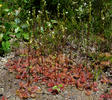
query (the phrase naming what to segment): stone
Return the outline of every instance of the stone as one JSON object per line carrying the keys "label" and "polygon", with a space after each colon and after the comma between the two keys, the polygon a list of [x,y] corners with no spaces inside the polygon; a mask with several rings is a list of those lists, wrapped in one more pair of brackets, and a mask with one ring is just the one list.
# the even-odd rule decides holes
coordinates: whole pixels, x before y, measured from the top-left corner
{"label": "stone", "polygon": [[11,92],[7,92],[7,94],[6,94],[8,98],[11,98],[12,97],[12,93]]}
{"label": "stone", "polygon": [[16,100],[16,98],[15,97],[11,97],[7,100]]}
{"label": "stone", "polygon": [[4,92],[4,88],[0,88],[0,94],[3,94]]}
{"label": "stone", "polygon": [[15,100],[22,100],[18,97],[17,96]]}

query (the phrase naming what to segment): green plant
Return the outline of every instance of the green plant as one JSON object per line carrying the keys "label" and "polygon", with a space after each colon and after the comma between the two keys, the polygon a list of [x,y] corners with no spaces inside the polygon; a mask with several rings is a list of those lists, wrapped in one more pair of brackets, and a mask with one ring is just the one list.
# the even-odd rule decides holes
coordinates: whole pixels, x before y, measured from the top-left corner
{"label": "green plant", "polygon": [[63,87],[63,85],[61,84],[57,85],[56,85],[52,87],[53,90],[57,90],[58,92],[62,91],[59,89]]}
{"label": "green plant", "polygon": [[94,72],[94,79],[96,82],[99,78],[102,72],[103,71],[99,68],[97,69],[95,69]]}

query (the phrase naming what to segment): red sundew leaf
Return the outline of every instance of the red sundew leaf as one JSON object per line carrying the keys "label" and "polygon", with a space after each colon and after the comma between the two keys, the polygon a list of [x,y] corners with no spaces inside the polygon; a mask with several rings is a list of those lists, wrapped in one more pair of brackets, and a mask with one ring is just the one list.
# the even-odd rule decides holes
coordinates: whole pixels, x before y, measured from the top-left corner
{"label": "red sundew leaf", "polygon": [[80,73],[82,69],[79,67],[78,69],[77,67],[77,72]]}
{"label": "red sundew leaf", "polygon": [[51,81],[49,84],[48,82],[48,87],[53,87],[54,85],[53,81],[52,83]]}
{"label": "red sundew leaf", "polygon": [[31,92],[34,93],[36,93],[37,89],[38,91],[38,86],[32,86],[31,88]]}
{"label": "red sundew leaf", "polygon": [[43,74],[43,75],[48,76],[51,74],[47,72],[46,72],[44,73]]}
{"label": "red sundew leaf", "polygon": [[80,76],[85,76],[85,72],[83,71],[81,71],[80,74]]}
{"label": "red sundew leaf", "polygon": [[38,77],[35,77],[33,80],[34,82],[38,82]]}
{"label": "red sundew leaf", "polygon": [[38,73],[42,73],[43,72],[41,66],[40,68],[37,64],[36,69],[36,70]]}
{"label": "red sundew leaf", "polygon": [[18,65],[19,65],[22,59],[20,58],[18,58],[17,66]]}
{"label": "red sundew leaf", "polygon": [[101,98],[97,99],[100,100],[104,100]]}
{"label": "red sundew leaf", "polygon": [[23,70],[19,67],[20,68],[16,68],[17,71],[20,72]]}
{"label": "red sundew leaf", "polygon": [[28,62],[24,62],[23,66],[21,67],[25,68],[30,65],[29,64]]}
{"label": "red sundew leaf", "polygon": [[2,96],[1,100],[9,100],[4,96]]}
{"label": "red sundew leaf", "polygon": [[80,81],[81,83],[85,83],[86,81],[86,79],[83,75],[81,78],[80,76]]}
{"label": "red sundew leaf", "polygon": [[24,87],[24,83],[23,82],[19,82],[19,85],[22,89]]}
{"label": "red sundew leaf", "polygon": [[21,76],[20,75],[16,75],[16,79],[21,79]]}
{"label": "red sundew leaf", "polygon": [[58,78],[61,78],[62,74],[60,72],[58,75]]}
{"label": "red sundew leaf", "polygon": [[31,63],[34,64],[38,61],[37,60],[36,58],[33,58]]}
{"label": "red sundew leaf", "polygon": [[99,96],[101,97],[99,98],[105,98],[105,95],[103,94]]}
{"label": "red sundew leaf", "polygon": [[33,68],[30,68],[30,73],[33,73],[35,71],[35,67],[31,67]]}
{"label": "red sundew leaf", "polygon": [[89,90],[85,91],[85,93],[88,97],[89,96],[91,95],[91,91],[87,91]]}
{"label": "red sundew leaf", "polygon": [[105,95],[105,98],[110,98],[110,96],[107,92]]}
{"label": "red sundew leaf", "polygon": [[89,71],[86,75],[87,79],[92,79],[93,77],[93,73],[92,75]]}
{"label": "red sundew leaf", "polygon": [[79,74],[74,74],[73,77],[75,79],[79,79],[80,75],[79,77]]}
{"label": "red sundew leaf", "polygon": [[112,94],[112,89],[110,89],[110,93]]}
{"label": "red sundew leaf", "polygon": [[76,80],[73,78],[71,78],[70,83],[71,85],[75,85],[76,84]]}
{"label": "red sundew leaf", "polygon": [[15,65],[12,66],[13,69],[17,69],[17,66]]}
{"label": "red sundew leaf", "polygon": [[25,99],[29,97],[29,96],[28,92],[25,91],[19,94],[20,98],[24,98]]}
{"label": "red sundew leaf", "polygon": [[97,88],[93,88],[93,91],[96,92],[99,90]]}
{"label": "red sundew leaf", "polygon": [[84,88],[86,89],[84,90],[91,90],[92,89],[92,85],[88,83],[89,84],[86,84]]}
{"label": "red sundew leaf", "polygon": [[53,90],[54,89],[50,88],[49,87],[48,92],[52,92]]}
{"label": "red sundew leaf", "polygon": [[89,72],[88,71],[87,67],[83,67],[83,69],[85,72]]}
{"label": "red sundew leaf", "polygon": [[21,75],[21,79],[23,79],[27,78],[27,74],[25,72]]}
{"label": "red sundew leaf", "polygon": [[67,68],[63,68],[63,72],[66,73],[68,69]]}
{"label": "red sundew leaf", "polygon": [[108,83],[109,81],[104,75],[103,78],[101,80],[102,83]]}
{"label": "red sundew leaf", "polygon": [[84,85],[79,82],[81,81],[77,80],[77,87],[79,88],[83,88]]}
{"label": "red sundew leaf", "polygon": [[20,89],[21,88],[27,88],[29,85],[28,81],[27,83],[19,82]]}
{"label": "red sundew leaf", "polygon": [[94,82],[93,85],[93,87],[97,87],[98,86],[97,82]]}
{"label": "red sundew leaf", "polygon": [[15,70],[12,68],[7,69],[10,71],[8,72],[13,72]]}

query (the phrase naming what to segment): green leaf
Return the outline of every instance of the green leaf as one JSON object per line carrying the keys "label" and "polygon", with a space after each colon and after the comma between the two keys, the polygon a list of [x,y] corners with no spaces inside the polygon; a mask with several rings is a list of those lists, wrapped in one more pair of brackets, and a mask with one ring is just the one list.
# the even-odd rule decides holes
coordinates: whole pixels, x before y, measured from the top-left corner
{"label": "green leaf", "polygon": [[57,88],[58,92],[60,91],[60,88]]}
{"label": "green leaf", "polygon": [[10,50],[10,42],[8,41],[3,41],[2,44],[2,48],[5,52],[9,52]]}
{"label": "green leaf", "polygon": [[59,84],[58,87],[63,87],[63,85],[61,84]]}
{"label": "green leaf", "polygon": [[20,31],[20,27],[18,27],[15,29],[15,33],[18,33]]}
{"label": "green leaf", "polygon": [[52,24],[50,22],[46,22],[47,26],[47,27],[52,28]]}
{"label": "green leaf", "polygon": [[21,33],[16,33],[16,37],[19,39],[21,37]]}
{"label": "green leaf", "polygon": [[55,86],[51,89],[55,90],[60,91],[60,88],[57,86]]}
{"label": "green leaf", "polygon": [[11,25],[8,23],[6,23],[4,24],[7,31],[10,29]]}
{"label": "green leaf", "polygon": [[58,23],[56,20],[51,20],[51,21],[53,24]]}
{"label": "green leaf", "polygon": [[43,27],[40,28],[40,29],[40,30],[43,35],[44,31]]}
{"label": "green leaf", "polygon": [[17,18],[14,20],[16,24],[19,24],[20,23],[20,19],[18,18]]}
{"label": "green leaf", "polygon": [[4,34],[0,34],[0,43],[2,41],[3,35]]}
{"label": "green leaf", "polygon": [[29,40],[29,34],[28,33],[24,33],[22,34],[24,39]]}
{"label": "green leaf", "polygon": [[11,10],[7,8],[3,10],[6,12],[9,12]]}
{"label": "green leaf", "polygon": [[53,89],[57,89],[58,87],[57,86],[53,86],[52,90]]}

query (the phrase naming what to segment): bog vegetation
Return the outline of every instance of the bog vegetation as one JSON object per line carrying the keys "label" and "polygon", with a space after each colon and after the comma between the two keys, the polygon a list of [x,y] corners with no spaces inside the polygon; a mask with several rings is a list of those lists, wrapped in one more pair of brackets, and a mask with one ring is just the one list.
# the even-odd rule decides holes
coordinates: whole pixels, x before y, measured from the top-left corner
{"label": "bog vegetation", "polygon": [[[97,86],[97,82],[99,79],[103,83],[112,84],[111,78],[109,79],[101,73],[105,73],[108,70],[112,69],[111,64],[112,66],[112,0],[37,0],[0,0],[0,56],[4,56],[6,54],[10,52],[15,52],[17,57],[14,59],[10,59],[7,65],[10,72],[17,72],[16,78],[23,80],[19,84],[20,88],[17,90],[17,94],[22,98],[34,97],[37,90],[39,91],[38,86],[32,86],[33,83],[38,82],[42,83],[48,86],[48,91],[54,94],[58,94],[65,86],[70,85],[75,85],[77,88],[86,90],[86,94],[89,95],[91,94],[91,91],[98,92]],[[70,46],[74,52],[79,51],[87,57],[91,63],[90,67],[85,63],[83,64],[73,65],[72,60],[63,55],[63,50],[68,46]],[[106,94],[101,95],[101,98],[112,98],[112,90],[108,90],[111,91]],[[22,47],[21,46],[22,44],[26,44]],[[112,72],[108,72],[108,73],[112,74]],[[77,53],[75,56],[77,57]],[[20,50],[17,49],[20,48]]]}

